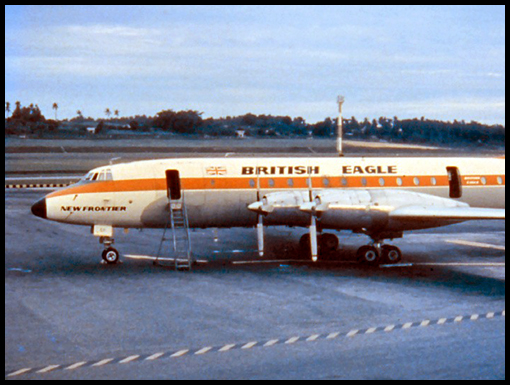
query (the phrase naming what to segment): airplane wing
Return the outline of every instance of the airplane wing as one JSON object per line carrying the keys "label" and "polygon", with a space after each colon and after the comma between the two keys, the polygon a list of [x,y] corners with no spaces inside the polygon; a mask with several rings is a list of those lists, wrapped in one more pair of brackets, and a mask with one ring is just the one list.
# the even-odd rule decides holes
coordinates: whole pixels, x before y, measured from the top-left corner
{"label": "airplane wing", "polygon": [[393,219],[408,220],[423,220],[430,219],[457,220],[505,220],[505,209],[492,209],[484,208],[462,207],[438,207],[416,206],[408,206],[404,207],[398,208],[389,213],[389,217]]}
{"label": "airplane wing", "polygon": [[505,220],[505,209],[477,208],[456,200],[416,192],[387,189],[362,190],[332,189],[314,192],[306,191],[279,192],[266,194],[262,200],[250,204],[247,208],[257,214],[257,221],[259,254],[263,256],[263,230],[264,222],[274,225],[304,226],[309,227],[312,257],[315,262],[317,258],[317,220],[322,228],[329,228],[358,230],[362,229],[367,235],[388,232],[404,231],[437,227],[469,220]]}

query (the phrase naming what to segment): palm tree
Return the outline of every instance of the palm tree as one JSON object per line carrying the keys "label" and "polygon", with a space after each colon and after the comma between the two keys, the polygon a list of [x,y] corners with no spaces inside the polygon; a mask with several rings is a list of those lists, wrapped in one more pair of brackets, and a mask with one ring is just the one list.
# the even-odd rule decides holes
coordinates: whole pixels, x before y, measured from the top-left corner
{"label": "palm tree", "polygon": [[8,117],[10,113],[10,102],[5,102],[5,111],[7,116],[5,117]]}
{"label": "palm tree", "polygon": [[110,117],[111,113],[110,109],[108,108],[106,108],[105,113],[108,118]]}
{"label": "palm tree", "polygon": [[54,104],[53,102],[52,109],[56,110],[55,111],[55,120],[58,120],[57,117],[58,104],[55,102]]}
{"label": "palm tree", "polygon": [[114,112],[114,114],[118,119],[119,114],[119,110],[117,108]]}

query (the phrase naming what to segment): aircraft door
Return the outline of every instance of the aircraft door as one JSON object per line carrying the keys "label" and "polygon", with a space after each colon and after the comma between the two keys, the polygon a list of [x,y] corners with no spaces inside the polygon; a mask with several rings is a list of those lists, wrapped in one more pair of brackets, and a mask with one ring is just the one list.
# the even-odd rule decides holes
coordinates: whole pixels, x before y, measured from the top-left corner
{"label": "aircraft door", "polygon": [[181,184],[179,172],[178,170],[166,170],[167,195],[171,200],[177,200],[181,199]]}
{"label": "aircraft door", "polygon": [[461,198],[462,196],[462,181],[460,172],[458,168],[456,167],[447,167],[448,178],[449,182],[449,194],[450,198]]}

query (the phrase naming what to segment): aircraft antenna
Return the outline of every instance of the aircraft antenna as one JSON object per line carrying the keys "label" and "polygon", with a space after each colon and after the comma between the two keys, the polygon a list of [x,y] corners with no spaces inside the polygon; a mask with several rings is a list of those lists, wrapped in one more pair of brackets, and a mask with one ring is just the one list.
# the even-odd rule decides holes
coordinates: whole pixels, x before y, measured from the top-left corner
{"label": "aircraft antenna", "polygon": [[337,102],[339,110],[338,122],[337,127],[337,140],[336,144],[337,148],[337,151],[340,157],[344,156],[343,151],[342,143],[343,135],[343,128],[342,111],[342,107],[345,100],[344,96],[338,96],[337,98]]}

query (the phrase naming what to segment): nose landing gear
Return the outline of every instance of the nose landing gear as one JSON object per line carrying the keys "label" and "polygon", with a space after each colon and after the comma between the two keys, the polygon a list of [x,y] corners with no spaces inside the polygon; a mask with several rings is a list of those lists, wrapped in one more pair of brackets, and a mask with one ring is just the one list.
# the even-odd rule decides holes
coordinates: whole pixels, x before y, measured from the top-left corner
{"label": "nose landing gear", "polygon": [[114,239],[109,237],[101,237],[100,239],[100,243],[104,244],[104,249],[102,253],[102,259],[105,263],[110,264],[115,264],[119,263],[119,259],[120,255],[118,251],[114,248],[110,246],[114,243]]}

